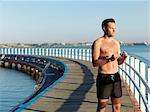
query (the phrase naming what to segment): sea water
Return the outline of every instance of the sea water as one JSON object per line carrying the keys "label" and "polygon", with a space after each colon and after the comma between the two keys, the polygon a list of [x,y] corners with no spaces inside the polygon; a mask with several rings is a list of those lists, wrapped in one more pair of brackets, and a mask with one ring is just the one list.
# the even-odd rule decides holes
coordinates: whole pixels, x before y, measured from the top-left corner
{"label": "sea water", "polygon": [[3,68],[0,67],[0,112],[6,112],[8,111],[23,101],[35,91],[34,89],[35,81],[30,78],[30,76],[28,76],[24,73],[11,69]]}
{"label": "sea water", "polygon": [[121,46],[121,50],[123,51],[124,50],[132,54],[135,54],[150,61],[150,46],[142,45],[130,45],[126,46]]}

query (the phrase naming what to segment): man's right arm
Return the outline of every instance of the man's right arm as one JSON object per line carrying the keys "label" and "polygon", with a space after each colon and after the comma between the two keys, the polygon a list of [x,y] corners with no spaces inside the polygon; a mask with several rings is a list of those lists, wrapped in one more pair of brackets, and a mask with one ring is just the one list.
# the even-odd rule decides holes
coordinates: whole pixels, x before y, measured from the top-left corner
{"label": "man's right arm", "polygon": [[100,48],[101,46],[99,42],[95,41],[92,46],[92,63],[94,67],[100,67],[105,64],[109,62],[107,59],[100,59]]}

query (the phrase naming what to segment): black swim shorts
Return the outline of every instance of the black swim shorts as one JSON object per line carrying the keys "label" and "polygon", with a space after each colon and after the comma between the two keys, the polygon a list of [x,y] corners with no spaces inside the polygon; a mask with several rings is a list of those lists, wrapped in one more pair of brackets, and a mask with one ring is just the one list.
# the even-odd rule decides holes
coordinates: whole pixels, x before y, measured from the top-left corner
{"label": "black swim shorts", "polygon": [[100,99],[108,99],[109,97],[114,98],[120,98],[122,96],[122,92],[121,81],[119,73],[118,72],[114,74],[104,74],[100,73],[98,74],[96,83],[97,89],[97,98]]}

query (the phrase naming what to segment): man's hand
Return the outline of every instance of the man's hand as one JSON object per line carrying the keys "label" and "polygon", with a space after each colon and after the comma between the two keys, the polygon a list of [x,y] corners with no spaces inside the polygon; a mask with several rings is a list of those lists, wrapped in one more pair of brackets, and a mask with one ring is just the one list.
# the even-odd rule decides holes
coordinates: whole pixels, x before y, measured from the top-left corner
{"label": "man's hand", "polygon": [[113,54],[114,55],[109,56],[106,56],[106,58],[110,63],[110,61],[114,61],[114,60],[118,59],[118,56]]}
{"label": "man's hand", "polygon": [[124,59],[128,57],[128,53],[125,51],[124,50],[121,54],[120,53],[121,57],[125,58]]}
{"label": "man's hand", "polygon": [[128,53],[126,51],[122,51],[124,52],[120,53],[121,58],[120,56],[118,59],[118,63],[119,65],[123,63],[128,56]]}

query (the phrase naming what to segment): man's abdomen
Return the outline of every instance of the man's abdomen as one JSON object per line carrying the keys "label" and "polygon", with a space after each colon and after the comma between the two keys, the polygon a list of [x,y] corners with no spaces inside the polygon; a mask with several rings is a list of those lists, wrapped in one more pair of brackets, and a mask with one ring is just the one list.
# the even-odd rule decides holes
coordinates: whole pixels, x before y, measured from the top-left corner
{"label": "man's abdomen", "polygon": [[116,61],[112,61],[114,62],[110,62],[100,67],[99,68],[98,73],[102,73],[111,74],[118,72],[118,62]]}

